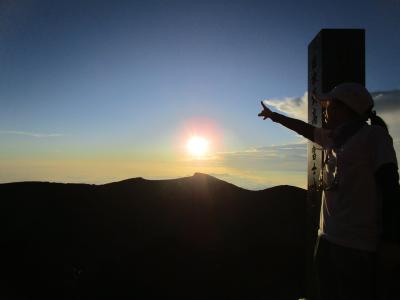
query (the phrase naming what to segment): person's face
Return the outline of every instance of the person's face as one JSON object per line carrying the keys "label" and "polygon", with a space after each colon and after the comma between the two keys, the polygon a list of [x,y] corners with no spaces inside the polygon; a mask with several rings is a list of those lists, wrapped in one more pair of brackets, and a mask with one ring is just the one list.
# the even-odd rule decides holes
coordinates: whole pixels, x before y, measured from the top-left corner
{"label": "person's face", "polygon": [[345,110],[344,104],[340,101],[336,99],[329,99],[331,100],[326,100],[321,102],[321,105],[324,110],[324,116],[323,116],[328,128],[334,129],[335,128],[342,122],[344,114],[344,108]]}

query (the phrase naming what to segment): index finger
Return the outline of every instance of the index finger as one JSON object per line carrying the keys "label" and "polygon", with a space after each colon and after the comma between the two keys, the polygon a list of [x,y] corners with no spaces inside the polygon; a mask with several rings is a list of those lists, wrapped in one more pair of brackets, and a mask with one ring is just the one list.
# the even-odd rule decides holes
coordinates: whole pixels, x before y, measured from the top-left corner
{"label": "index finger", "polygon": [[261,103],[263,107],[263,108],[267,108],[263,102],[262,100]]}

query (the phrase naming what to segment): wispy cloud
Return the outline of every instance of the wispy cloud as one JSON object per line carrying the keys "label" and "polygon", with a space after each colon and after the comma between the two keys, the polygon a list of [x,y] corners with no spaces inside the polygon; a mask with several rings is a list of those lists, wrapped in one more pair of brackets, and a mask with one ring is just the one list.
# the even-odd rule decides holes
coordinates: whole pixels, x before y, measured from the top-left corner
{"label": "wispy cloud", "polygon": [[46,138],[59,137],[64,135],[57,133],[40,133],[32,132],[20,131],[4,130],[0,130],[0,135],[14,135],[27,136],[37,138]]}
{"label": "wispy cloud", "polygon": [[286,97],[282,99],[270,99],[262,100],[265,104],[274,108],[282,112],[287,114],[292,117],[300,119],[306,121],[307,115],[307,108],[308,94],[306,91],[303,96],[299,97]]}
{"label": "wispy cloud", "polygon": [[371,93],[374,99],[376,109],[378,113],[388,113],[386,112],[392,113],[400,110],[400,90],[393,90],[391,91],[379,91]]}
{"label": "wispy cloud", "polygon": [[257,170],[265,170],[283,172],[287,171],[292,172],[304,171],[306,169],[307,155],[307,144],[303,142],[299,143],[296,143],[280,145],[276,145],[254,148],[241,151],[229,152],[225,152],[217,153],[225,166],[239,169],[252,171]]}

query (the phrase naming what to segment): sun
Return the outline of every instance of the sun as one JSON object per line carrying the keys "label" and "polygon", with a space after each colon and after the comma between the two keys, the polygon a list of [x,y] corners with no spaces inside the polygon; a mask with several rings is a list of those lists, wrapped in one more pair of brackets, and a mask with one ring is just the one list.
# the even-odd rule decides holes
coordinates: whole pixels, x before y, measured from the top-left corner
{"label": "sun", "polygon": [[186,144],[186,148],[190,154],[196,157],[202,157],[206,155],[208,151],[209,146],[209,142],[206,138],[199,136],[191,136],[188,140]]}

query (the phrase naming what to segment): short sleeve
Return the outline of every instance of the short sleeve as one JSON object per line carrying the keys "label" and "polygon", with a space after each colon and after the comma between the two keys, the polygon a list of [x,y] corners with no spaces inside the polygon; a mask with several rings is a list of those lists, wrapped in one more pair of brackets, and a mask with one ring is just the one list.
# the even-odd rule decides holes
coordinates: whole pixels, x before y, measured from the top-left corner
{"label": "short sleeve", "polygon": [[330,135],[332,131],[328,129],[315,127],[314,132],[314,142],[323,147],[324,148],[331,148],[333,144],[333,141]]}
{"label": "short sleeve", "polygon": [[389,163],[394,163],[397,167],[397,160],[396,153],[393,146],[393,141],[391,137],[388,133],[383,127],[379,126],[371,126],[372,130],[370,137],[370,144],[372,148],[373,169],[375,173],[382,165]]}

